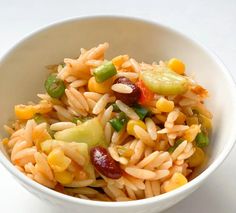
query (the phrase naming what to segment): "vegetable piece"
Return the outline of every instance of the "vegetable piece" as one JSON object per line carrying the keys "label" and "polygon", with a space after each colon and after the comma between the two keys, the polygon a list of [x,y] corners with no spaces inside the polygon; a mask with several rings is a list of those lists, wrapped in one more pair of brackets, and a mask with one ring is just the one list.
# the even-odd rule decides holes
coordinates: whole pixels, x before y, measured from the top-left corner
{"label": "vegetable piece", "polygon": [[186,184],[188,181],[184,175],[180,173],[173,173],[175,174],[171,177],[170,182],[169,180],[165,186],[164,184],[164,191],[167,192],[171,191],[180,187]]}
{"label": "vegetable piece", "polygon": [[15,108],[15,114],[18,119],[27,120],[33,118],[33,116],[34,116],[36,112],[34,106],[30,105],[16,105]]}
{"label": "vegetable piece", "polygon": [[94,118],[84,122],[84,123],[78,126],[56,132],[54,136],[56,138],[54,139],[70,142],[87,143],[90,148],[98,145],[105,146],[105,147],[108,145],[105,139],[103,128],[98,119],[99,118]]}
{"label": "vegetable piece", "polygon": [[178,139],[172,147],[171,147],[167,150],[169,153],[173,153],[176,148],[185,140],[183,139]]}
{"label": "vegetable piece", "polygon": [[175,72],[181,75],[184,74],[185,70],[185,64],[180,60],[175,58],[171,58],[173,59],[170,59],[168,63],[168,67]]}
{"label": "vegetable piece", "polygon": [[101,83],[98,83],[95,79],[95,77],[91,77],[88,82],[88,90],[91,92],[95,92],[103,94],[111,92],[111,88],[113,81],[113,80],[114,79],[110,78],[105,81]]}
{"label": "vegetable piece", "polygon": [[56,172],[62,172],[66,170],[71,162],[71,159],[65,156],[63,151],[59,148],[55,148],[57,149],[52,150],[47,157],[47,159],[48,163],[55,173]]}
{"label": "vegetable piece", "polygon": [[195,139],[196,143],[197,146],[201,148],[206,147],[209,143],[209,139],[207,135],[205,133],[201,132],[199,133],[198,133]]}
{"label": "vegetable piece", "polygon": [[[88,144],[86,143],[73,143],[73,149],[75,150],[85,158],[85,163],[83,167],[83,169],[86,173],[87,174],[89,179],[94,179],[95,181],[95,175],[94,168],[90,160],[90,158],[88,150]],[[52,151],[52,148],[55,147],[63,147],[69,145],[67,142],[56,140],[45,140],[40,144],[41,146],[42,151],[49,155]],[[73,160],[70,165],[75,163],[73,162]],[[78,166],[77,163],[76,165]],[[77,177],[78,173],[76,176]],[[69,168],[68,169],[69,171]]]}
{"label": "vegetable piece", "polygon": [[124,112],[120,112],[118,116],[114,118],[109,121],[111,125],[115,130],[115,131],[119,132],[124,127],[128,120],[128,118]]}
{"label": "vegetable piece", "polygon": [[175,95],[182,94],[186,92],[188,88],[188,83],[187,79],[180,75],[172,71],[167,68],[161,68],[157,70],[151,70],[143,71],[141,74],[141,78],[147,88],[153,92],[154,92],[161,95]]}
{"label": "vegetable piece", "polygon": [[142,120],[148,115],[149,111],[148,109],[138,104],[135,104],[133,107],[134,111],[137,113],[141,120]]}
{"label": "vegetable piece", "polygon": [[74,177],[72,173],[71,175],[71,173],[67,171],[62,171],[64,172],[55,172],[54,174],[55,178],[59,183],[63,185],[70,184],[73,180]]}
{"label": "vegetable piece", "polygon": [[96,68],[94,72],[93,73],[95,77],[96,81],[96,82],[100,83],[105,81],[115,75],[116,75],[117,72],[115,67],[112,62],[113,61],[109,61],[107,62],[106,62],[100,66]]}
{"label": "vegetable piece", "polygon": [[211,119],[210,119],[207,117],[201,114],[198,114],[198,118],[201,125],[201,128],[207,131],[208,133],[212,128],[212,126]]}
{"label": "vegetable piece", "polygon": [[122,171],[118,164],[116,163],[105,148],[101,147],[97,146],[99,147],[95,147],[90,150],[90,155],[92,163],[97,171],[103,175],[109,178],[114,179],[119,179],[122,175]]}
{"label": "vegetable piece", "polygon": [[129,120],[129,122],[127,124],[127,132],[129,135],[133,135],[133,136],[137,137],[134,130],[134,126],[138,126],[144,129],[145,130],[146,130],[146,126],[144,122],[140,120],[136,121],[137,120]]}
{"label": "vegetable piece", "polygon": [[72,122],[76,124],[76,126],[78,121],[81,122],[80,118],[76,117],[75,116],[72,120]]}
{"label": "vegetable piece", "polygon": [[113,108],[113,112],[120,112],[120,110],[116,103],[114,103],[112,104]]}
{"label": "vegetable piece", "polygon": [[129,56],[127,55],[120,55],[112,59],[112,62],[115,66],[120,67],[123,63],[129,59]]}
{"label": "vegetable piece", "polygon": [[135,84],[140,88],[141,92],[141,94],[139,99],[139,103],[142,105],[145,105],[152,101],[154,98],[154,93],[147,88],[143,82],[144,81],[139,81]]}
{"label": "vegetable piece", "polygon": [[162,97],[156,102],[156,108],[161,112],[171,112],[174,108],[174,102],[172,101],[170,101]]}
{"label": "vegetable piece", "polygon": [[195,167],[199,166],[203,163],[205,158],[205,154],[201,148],[197,147],[196,148],[196,149],[194,153],[191,157],[187,159],[187,161],[190,167]]}
{"label": "vegetable piece", "polygon": [[34,121],[38,124],[45,122],[47,122],[45,118],[40,114],[35,114],[34,119]]}
{"label": "vegetable piece", "polygon": [[128,94],[126,93],[120,93],[116,91],[114,91],[114,95],[115,95],[117,100],[121,100],[124,103],[130,106],[138,102],[138,101],[140,97],[141,93],[140,89],[127,78],[125,77],[118,77],[114,82],[114,84],[123,84],[129,86],[132,90],[132,92]]}
{"label": "vegetable piece", "polygon": [[46,80],[44,84],[46,90],[49,95],[53,98],[58,98],[62,97],[65,92],[65,87],[64,83],[60,78],[59,80],[55,74],[51,74]]}

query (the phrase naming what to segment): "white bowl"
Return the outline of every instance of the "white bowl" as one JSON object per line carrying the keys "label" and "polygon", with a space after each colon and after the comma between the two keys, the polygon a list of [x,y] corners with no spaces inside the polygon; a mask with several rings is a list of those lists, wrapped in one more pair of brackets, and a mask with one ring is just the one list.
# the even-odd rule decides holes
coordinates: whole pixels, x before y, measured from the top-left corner
{"label": "white bowl", "polygon": [[126,202],[99,202],[79,199],[61,194],[47,188],[31,180],[15,169],[6,156],[2,147],[1,150],[0,159],[5,168],[28,190],[46,202],[75,212],[92,213],[95,211],[98,213],[120,213],[125,211],[130,213],[159,212],[173,205],[189,195],[201,185],[207,178],[223,161],[229,153],[232,148],[236,138],[236,132],[234,126],[236,119],[236,92],[235,85],[225,66],[208,50],[198,43],[187,37],[167,27],[151,22],[138,19],[122,17],[107,16],[105,17],[97,17],[77,18],[70,20],[60,22],[49,26],[31,34],[21,41],[16,44],[0,61],[0,70],[1,74],[0,83],[0,107],[1,111],[0,126],[6,123],[13,114],[13,105],[36,99],[36,94],[43,91],[43,83],[47,73],[45,66],[51,64],[56,64],[62,61],[64,57],[78,57],[81,47],[89,48],[107,40],[110,44],[110,48],[108,52],[108,58],[120,54],[127,54],[135,58],[139,61],[149,62],[162,60],[166,60],[172,57],[176,57],[182,59],[187,66],[187,71],[188,75],[194,75],[198,81],[208,89],[211,95],[207,103],[214,116],[213,120],[214,128],[209,149],[208,147],[209,160],[202,173],[183,187],[168,193],[155,197],[142,200]]}

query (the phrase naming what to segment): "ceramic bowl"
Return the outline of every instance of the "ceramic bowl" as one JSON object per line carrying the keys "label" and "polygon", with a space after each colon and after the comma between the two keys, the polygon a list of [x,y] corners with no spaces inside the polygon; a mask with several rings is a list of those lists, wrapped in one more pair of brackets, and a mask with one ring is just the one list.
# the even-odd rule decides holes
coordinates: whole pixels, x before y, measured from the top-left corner
{"label": "ceramic bowl", "polygon": [[[213,114],[213,124],[214,126],[211,138],[211,143],[208,149],[208,162],[198,176],[187,184],[171,192],[155,197],[136,201],[122,202],[102,202],[79,199],[62,194],[49,189],[31,180],[19,172],[9,161],[3,148],[1,146],[0,157],[0,161],[5,167],[15,178],[22,185],[33,194],[46,202],[72,212],[94,213],[116,213],[127,212],[132,213],[159,212],[175,204],[188,196],[200,186],[208,177],[224,160],[232,148],[236,138],[236,133],[234,125],[236,120],[236,93],[235,85],[229,73],[221,61],[208,50],[197,42],[180,33],[160,24],[143,20],[133,18],[112,16],[100,16],[96,17],[91,17],[77,18],[56,23],[39,30],[31,34],[18,43],[9,51],[4,55],[0,62],[0,71],[1,75],[0,82],[0,107],[1,111],[0,126],[6,123],[13,115],[13,105],[21,103],[25,103],[30,100],[36,100],[36,94],[43,91],[43,83],[47,73],[45,66],[51,64],[56,64],[61,62],[65,56],[74,58],[79,55],[81,47],[89,48],[105,41],[109,42],[110,46],[106,58],[111,58],[119,54],[127,54],[140,61],[150,62],[162,60],[167,60],[173,57],[177,57],[184,61],[187,67],[187,75],[194,76],[196,80],[209,90],[210,96],[206,103]],[[0,133],[4,135],[2,128]]]}

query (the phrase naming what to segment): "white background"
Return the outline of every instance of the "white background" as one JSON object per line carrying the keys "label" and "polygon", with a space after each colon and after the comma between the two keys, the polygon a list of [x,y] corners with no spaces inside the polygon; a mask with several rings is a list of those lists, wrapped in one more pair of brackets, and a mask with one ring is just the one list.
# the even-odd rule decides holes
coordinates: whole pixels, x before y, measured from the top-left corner
{"label": "white background", "polygon": [[[59,20],[66,18],[78,16],[102,14],[118,14],[139,17],[159,22],[170,26],[190,36],[193,36],[215,52],[223,61],[236,78],[236,0],[176,0],[178,1],[160,0],[103,0],[98,1],[86,0],[69,0],[65,1],[53,0],[38,0],[40,1],[28,0],[15,1],[9,0],[0,0],[0,56],[4,54],[11,46],[24,36],[38,28]],[[231,213],[236,212],[236,177],[235,173],[236,151],[236,146],[228,158],[223,164],[208,180],[201,188],[186,199],[165,212],[166,213],[188,212],[195,213]],[[0,165],[0,213],[41,213],[58,212],[33,196],[16,183],[9,173]],[[198,66],[201,67],[200,61]]]}

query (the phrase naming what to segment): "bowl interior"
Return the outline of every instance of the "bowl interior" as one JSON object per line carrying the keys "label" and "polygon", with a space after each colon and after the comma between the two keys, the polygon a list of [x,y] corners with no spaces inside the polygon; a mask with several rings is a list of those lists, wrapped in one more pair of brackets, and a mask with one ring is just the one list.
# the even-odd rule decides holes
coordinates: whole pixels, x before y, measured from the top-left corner
{"label": "bowl interior", "polygon": [[[234,135],[235,111],[234,113],[235,102],[234,87],[231,79],[225,72],[224,68],[202,47],[185,37],[165,27],[143,21],[121,18],[107,18],[101,17],[86,19],[69,21],[46,28],[25,39],[4,57],[0,64],[0,71],[1,75],[0,84],[0,107],[1,113],[0,122],[0,126],[8,122],[13,116],[13,106],[16,104],[37,100],[36,94],[44,91],[43,86],[44,80],[48,73],[46,67],[47,65],[61,63],[65,57],[69,57],[76,58],[80,53],[80,48],[83,47],[87,49],[105,41],[109,42],[110,46],[106,58],[110,59],[114,56],[121,54],[127,54],[141,62],[142,61],[150,63],[154,61],[167,60],[172,57],[176,57],[182,59],[185,63],[187,67],[187,74],[194,77],[201,84],[209,90],[210,97],[207,101],[207,105],[213,114],[213,122],[214,126],[210,145],[208,151],[209,161],[205,167],[209,166],[225,148]],[[0,134],[4,135],[2,128]]]}

